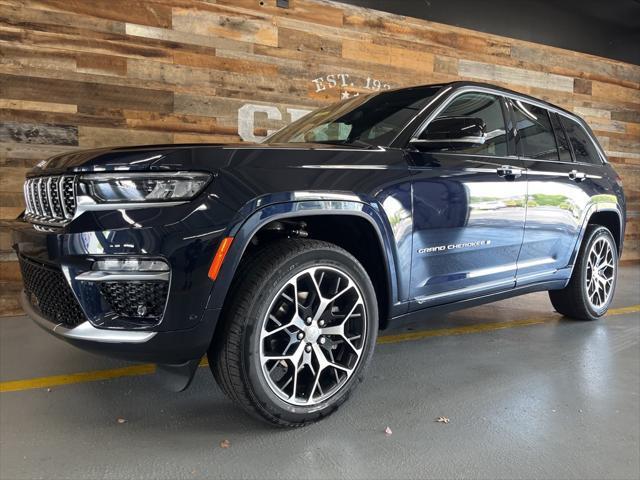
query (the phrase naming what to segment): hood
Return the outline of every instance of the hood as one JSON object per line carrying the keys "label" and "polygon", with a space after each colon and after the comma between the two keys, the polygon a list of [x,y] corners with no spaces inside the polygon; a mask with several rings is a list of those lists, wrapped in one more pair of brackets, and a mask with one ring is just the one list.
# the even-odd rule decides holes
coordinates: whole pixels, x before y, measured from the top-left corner
{"label": "hood", "polygon": [[230,152],[225,152],[222,144],[183,144],[181,145],[155,145],[128,147],[117,147],[87,150],[63,154],[52,157],[39,163],[31,170],[30,175],[91,172],[130,171],[157,171],[183,169],[188,170],[193,168],[202,169],[202,162],[196,162],[195,158],[205,155],[209,161],[205,162],[214,170],[222,167],[228,163]]}
{"label": "hood", "polygon": [[[45,174],[103,172],[124,171],[137,172],[150,171],[199,170],[215,171],[230,165],[234,156],[237,161],[251,158],[259,164],[268,159],[272,160],[299,157],[292,152],[306,151],[313,152],[310,158],[321,158],[326,161],[337,156],[344,159],[344,155],[336,155],[336,152],[347,152],[362,151],[360,147],[344,146],[334,146],[322,144],[299,144],[271,145],[242,143],[244,144],[181,144],[117,147],[87,150],[57,155],[39,163],[29,172],[29,176],[37,176]],[[276,155],[262,155],[266,152],[281,151]]]}

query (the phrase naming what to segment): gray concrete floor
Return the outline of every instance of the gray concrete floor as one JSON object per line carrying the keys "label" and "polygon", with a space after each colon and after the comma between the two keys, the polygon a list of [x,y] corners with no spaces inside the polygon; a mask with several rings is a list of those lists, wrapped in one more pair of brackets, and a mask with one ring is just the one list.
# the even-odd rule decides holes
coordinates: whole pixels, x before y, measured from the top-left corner
{"label": "gray concrete floor", "polygon": [[[544,324],[378,346],[367,380],[335,415],[314,426],[293,431],[274,430],[247,417],[221,394],[207,369],[201,368],[190,390],[179,395],[161,390],[153,376],[130,377],[44,389],[0,393],[0,478],[266,478],[640,478],[640,313],[611,316],[597,322],[553,321]],[[0,318],[0,381],[5,381],[121,367],[124,363],[86,354],[46,335],[24,317]],[[437,329],[553,316],[547,295],[542,292],[417,323],[398,325],[383,334],[423,329]],[[614,308],[640,304],[640,267],[622,268]],[[450,418],[449,425],[433,421],[439,415]],[[226,450],[218,445],[225,439],[232,443]],[[389,437],[383,433],[387,425],[394,431]]]}

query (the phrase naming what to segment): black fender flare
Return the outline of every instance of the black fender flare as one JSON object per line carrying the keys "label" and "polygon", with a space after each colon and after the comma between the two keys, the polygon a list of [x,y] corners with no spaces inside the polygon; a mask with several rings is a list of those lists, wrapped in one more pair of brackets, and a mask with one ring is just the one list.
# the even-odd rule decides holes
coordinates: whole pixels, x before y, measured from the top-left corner
{"label": "black fender flare", "polygon": [[606,212],[612,212],[617,215],[619,223],[619,231],[620,238],[618,239],[619,249],[619,255],[621,255],[624,241],[625,228],[622,211],[618,203],[610,203],[602,204],[595,202],[589,205],[586,210],[583,218],[579,234],[576,240],[569,264],[572,273],[577,260],[577,259],[588,224],[595,213]]}
{"label": "black fender flare", "polygon": [[330,195],[313,200],[292,201],[270,204],[255,210],[241,220],[234,222],[225,235],[234,238],[210,294],[207,309],[222,308],[237,269],[251,239],[265,225],[273,221],[304,216],[327,215],[340,215],[355,216],[365,219],[374,229],[379,240],[387,278],[389,306],[389,316],[400,314],[394,308],[401,310],[405,304],[399,300],[399,279],[397,251],[392,241],[391,226],[379,207],[363,201],[355,196],[346,200],[344,196],[334,198]]}

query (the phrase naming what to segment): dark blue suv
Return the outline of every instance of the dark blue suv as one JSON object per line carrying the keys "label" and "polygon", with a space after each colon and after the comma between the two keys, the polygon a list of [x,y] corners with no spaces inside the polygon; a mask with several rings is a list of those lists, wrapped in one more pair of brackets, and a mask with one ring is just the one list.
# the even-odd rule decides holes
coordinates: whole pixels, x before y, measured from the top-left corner
{"label": "dark blue suv", "polygon": [[42,162],[28,176],[25,185],[26,212],[13,224],[15,246],[24,278],[23,307],[45,330],[82,348],[125,359],[154,362],[176,390],[186,388],[202,356],[207,353],[212,372],[224,391],[251,414],[280,426],[301,426],[334,412],[361,379],[372,354],[378,330],[400,316],[430,315],[545,289],[557,311],[575,319],[594,320],[606,313],[613,295],[625,224],[625,201],[621,183],[587,124],[572,113],[531,97],[488,85],[458,82],[362,95],[311,113],[256,145],[165,145],[101,149],[61,155]]}

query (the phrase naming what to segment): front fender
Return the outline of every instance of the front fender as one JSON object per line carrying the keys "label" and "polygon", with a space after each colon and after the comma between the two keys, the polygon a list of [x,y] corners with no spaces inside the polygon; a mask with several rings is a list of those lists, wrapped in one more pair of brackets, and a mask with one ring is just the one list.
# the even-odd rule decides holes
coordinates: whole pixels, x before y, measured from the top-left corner
{"label": "front fender", "polygon": [[278,194],[269,198],[259,197],[247,203],[241,210],[227,231],[226,236],[235,237],[213,287],[207,308],[222,308],[235,273],[252,238],[261,228],[272,221],[303,216],[328,215],[348,215],[360,217],[368,221],[374,229],[380,243],[389,289],[388,293],[391,307],[390,317],[402,313],[404,304],[400,302],[398,262],[398,253],[394,243],[390,223],[377,203],[350,193],[293,192],[285,194]]}

